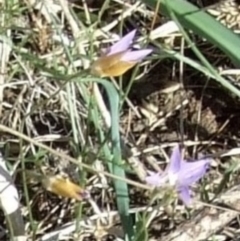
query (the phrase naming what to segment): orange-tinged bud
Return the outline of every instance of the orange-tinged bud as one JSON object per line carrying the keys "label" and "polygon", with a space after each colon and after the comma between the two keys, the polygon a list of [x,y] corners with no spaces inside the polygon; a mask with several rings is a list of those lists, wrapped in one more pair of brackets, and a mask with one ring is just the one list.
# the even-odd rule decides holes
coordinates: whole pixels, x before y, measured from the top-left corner
{"label": "orange-tinged bud", "polygon": [[131,45],[133,41],[134,37],[136,33],[136,30],[133,30],[120,39],[119,41],[115,43],[105,51],[105,55],[99,58],[92,64],[91,69],[91,73],[99,77],[116,77],[121,75],[131,68],[145,57],[150,54],[154,50],[150,49],[131,50]]}
{"label": "orange-tinged bud", "polygon": [[43,178],[42,183],[45,188],[49,191],[60,196],[75,199],[79,201],[80,201],[85,198],[86,198],[87,192],[82,188],[76,184],[75,184],[68,179],[66,179],[60,176],[56,175],[57,176],[52,176]]}
{"label": "orange-tinged bud", "polygon": [[107,56],[103,56],[99,58],[94,62],[93,63],[91,67],[91,74],[95,75],[99,77],[115,77],[120,76],[126,72],[128,70],[134,66],[137,62],[131,62],[123,61],[121,60],[123,56],[127,51],[123,51]]}

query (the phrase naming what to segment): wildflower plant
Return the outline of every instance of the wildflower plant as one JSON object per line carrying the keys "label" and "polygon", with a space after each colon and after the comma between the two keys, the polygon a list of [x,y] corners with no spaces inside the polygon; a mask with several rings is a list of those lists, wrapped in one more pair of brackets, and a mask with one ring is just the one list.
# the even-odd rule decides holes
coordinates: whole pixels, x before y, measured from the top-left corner
{"label": "wildflower plant", "polygon": [[131,49],[131,45],[136,34],[136,30],[133,30],[118,41],[106,50],[105,53],[94,62],[91,67],[91,73],[97,76],[102,77],[116,77],[121,75],[131,68],[152,52],[152,49],[148,49],[134,50]]}
{"label": "wildflower plant", "polygon": [[178,145],[173,148],[173,150],[170,158],[170,162],[163,173],[155,172],[149,172],[149,174],[146,178],[146,182],[150,185],[157,187],[166,187],[166,185],[172,187],[177,193],[179,197],[186,206],[188,206],[192,203],[191,192],[191,188],[190,190],[191,185],[195,183],[201,179],[205,175],[210,164],[211,160],[210,158],[204,158],[200,159],[190,162],[183,160],[182,152],[179,145]]}

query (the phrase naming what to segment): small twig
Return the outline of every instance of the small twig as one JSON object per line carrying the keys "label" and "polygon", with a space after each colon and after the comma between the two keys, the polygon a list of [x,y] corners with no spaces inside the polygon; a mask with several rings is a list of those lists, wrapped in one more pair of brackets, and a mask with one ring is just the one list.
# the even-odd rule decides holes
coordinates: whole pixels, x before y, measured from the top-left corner
{"label": "small twig", "polygon": [[[76,228],[76,222],[74,221],[75,222],[70,222],[64,225],[60,228],[59,229],[46,234],[40,239],[40,241],[44,241],[57,240],[57,238],[64,236],[66,236],[74,232]],[[80,223],[81,226],[86,226],[86,223],[97,221],[99,218],[107,218],[107,217],[112,220],[114,219],[114,223],[120,222],[120,219],[118,211],[111,211],[109,212],[103,212],[100,214],[96,214],[90,217],[87,217],[81,220]],[[146,206],[143,207],[133,208],[128,211],[130,212],[128,213],[133,214],[141,212],[152,212],[156,210],[156,208],[158,212],[160,212],[164,210],[158,207],[151,207],[147,208]]]}
{"label": "small twig", "polygon": [[79,161],[65,154],[55,150],[43,144],[38,142],[31,138],[21,133],[6,126],[0,124],[0,131],[8,133],[18,137],[20,139],[22,139],[43,149],[46,150],[52,154],[82,167],[91,172],[96,173],[100,173],[110,178],[116,179],[119,180],[124,181],[129,184],[147,190],[152,189],[150,186],[139,183],[126,178],[122,178],[109,173],[104,171],[98,171],[93,168],[89,165],[83,163],[79,163]]}

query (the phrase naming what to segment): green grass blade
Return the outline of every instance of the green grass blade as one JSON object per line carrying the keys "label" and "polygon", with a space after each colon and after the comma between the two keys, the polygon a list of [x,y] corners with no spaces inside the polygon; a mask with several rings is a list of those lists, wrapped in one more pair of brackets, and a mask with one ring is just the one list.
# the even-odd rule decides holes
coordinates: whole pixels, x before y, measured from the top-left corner
{"label": "green grass blade", "polygon": [[[236,66],[240,66],[240,40],[238,36],[230,30],[217,21],[211,16],[207,13],[188,2],[184,0],[172,0],[170,1],[166,0],[162,0],[160,4],[160,9],[161,13],[170,16],[168,9],[170,8],[174,13],[178,19],[179,22],[186,28],[201,36],[206,39],[213,44],[218,47],[230,57],[233,62]],[[147,4],[154,8],[155,8],[159,0],[142,0]]]}
{"label": "green grass blade", "polygon": [[[87,78],[79,80],[82,82],[94,82],[102,84],[106,90],[109,99],[112,125],[111,126],[111,137],[113,146],[112,148],[113,158],[113,162],[108,165],[111,172],[115,175],[120,177],[125,178],[125,171],[121,164],[122,160],[121,153],[120,139],[119,130],[119,98],[115,88],[110,82],[102,79],[94,78]],[[116,191],[117,199],[117,204],[119,213],[121,217],[123,228],[129,239],[129,241],[133,234],[133,226],[131,223],[131,219],[129,215],[129,204],[128,187],[125,181],[118,180],[114,180],[114,186]],[[106,156],[111,156],[111,153],[109,153],[109,150],[105,144],[104,152]],[[73,80],[80,81],[74,78]]]}

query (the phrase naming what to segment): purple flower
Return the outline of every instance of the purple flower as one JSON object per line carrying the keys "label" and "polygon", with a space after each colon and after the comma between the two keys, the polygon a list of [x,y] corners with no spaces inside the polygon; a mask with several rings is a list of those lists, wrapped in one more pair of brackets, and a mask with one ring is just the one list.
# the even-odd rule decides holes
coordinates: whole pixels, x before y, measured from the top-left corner
{"label": "purple flower", "polygon": [[98,76],[103,77],[114,77],[119,76],[123,74],[148,55],[152,52],[152,49],[132,50],[130,48],[133,41],[133,39],[136,33],[136,30],[133,30],[118,41],[105,51],[105,54],[97,59],[92,65],[91,68],[91,73]]}
{"label": "purple flower", "polygon": [[141,60],[152,52],[152,49],[148,49],[138,50],[134,51],[130,50],[130,48],[136,33],[136,30],[133,30],[122,38],[116,43],[111,46],[107,51],[106,56],[110,56],[117,53],[124,52],[124,54],[122,55],[120,60],[125,62],[137,62],[141,61]]}
{"label": "purple flower", "polygon": [[157,187],[162,186],[167,183],[175,187],[178,193],[180,198],[186,206],[190,205],[191,203],[190,189],[189,187],[203,177],[207,170],[212,159],[207,158],[203,158],[194,162],[187,162],[183,160],[182,153],[178,144],[173,149],[169,164],[163,173],[150,172],[150,175],[146,177],[146,182],[149,184]]}

